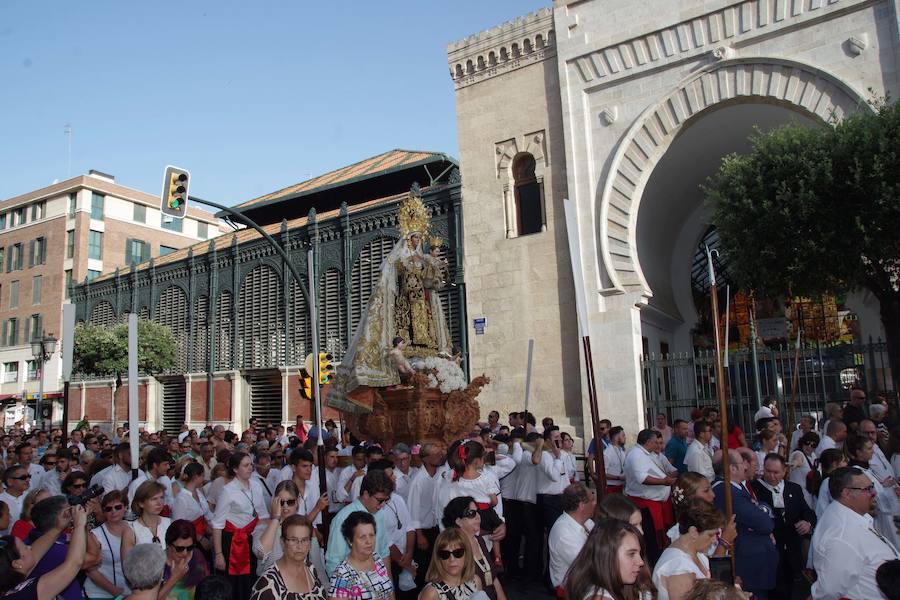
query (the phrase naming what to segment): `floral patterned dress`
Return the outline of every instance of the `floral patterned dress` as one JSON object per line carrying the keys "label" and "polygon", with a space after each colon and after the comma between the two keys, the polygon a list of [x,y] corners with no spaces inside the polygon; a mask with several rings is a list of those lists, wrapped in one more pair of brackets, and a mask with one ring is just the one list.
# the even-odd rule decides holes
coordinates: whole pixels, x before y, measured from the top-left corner
{"label": "floral patterned dress", "polygon": [[311,566],[306,567],[309,580],[314,583],[312,589],[306,593],[296,593],[289,590],[276,563],[264,572],[256,582],[251,593],[250,600],[327,600],[324,589],[320,583],[315,568]]}
{"label": "floral patterned dress", "polygon": [[391,575],[387,570],[383,561],[377,554],[373,554],[375,566],[373,571],[359,571],[349,563],[349,558],[340,563],[331,575],[329,597],[333,598],[359,600],[389,600],[393,592],[393,585]]}

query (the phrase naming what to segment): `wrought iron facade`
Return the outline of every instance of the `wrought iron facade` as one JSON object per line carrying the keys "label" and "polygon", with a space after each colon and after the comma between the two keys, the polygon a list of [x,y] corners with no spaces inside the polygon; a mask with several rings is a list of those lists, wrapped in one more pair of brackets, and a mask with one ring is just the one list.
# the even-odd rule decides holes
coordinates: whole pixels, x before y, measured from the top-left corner
{"label": "wrought iron facade", "polygon": [[[131,311],[171,328],[178,345],[176,365],[158,378],[163,381],[178,375],[238,371],[249,381],[275,369],[300,366],[311,348],[307,281],[296,281],[267,241],[257,236],[242,243],[235,232],[227,244],[211,242],[191,247],[184,259],[159,264],[154,260],[71,288],[77,320],[108,326],[124,320]],[[301,273],[307,273],[307,250],[313,248],[318,276],[319,346],[340,360],[379,276],[381,262],[399,237],[396,214],[402,196],[396,196],[355,209],[344,203],[339,210],[317,215],[313,210],[293,228],[285,220],[274,235]],[[464,280],[462,266],[462,226],[459,176],[454,170],[447,182],[419,190],[430,212],[433,233],[443,238],[452,281],[441,294],[452,341],[466,351]],[[256,407],[269,416],[273,410]],[[166,407],[172,401],[166,393]],[[250,403],[259,404],[257,396]]]}

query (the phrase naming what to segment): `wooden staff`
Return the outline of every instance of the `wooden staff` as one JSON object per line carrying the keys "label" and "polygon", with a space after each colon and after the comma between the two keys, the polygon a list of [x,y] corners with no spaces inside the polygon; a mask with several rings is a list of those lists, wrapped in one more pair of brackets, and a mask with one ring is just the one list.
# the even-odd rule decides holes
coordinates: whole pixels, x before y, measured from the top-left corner
{"label": "wooden staff", "polygon": [[[715,344],[717,390],[719,402],[719,409],[722,426],[723,437],[725,442],[722,446],[722,464],[724,484],[726,522],[730,521],[733,513],[730,468],[730,459],[727,441],[728,423],[728,418],[723,357],[719,321],[719,315],[717,295],[717,287],[712,257],[712,252],[707,245],[706,250],[710,283],[710,298]],[[732,561],[734,560],[732,552]]]}
{"label": "wooden staff", "polygon": [[798,317],[797,336],[795,346],[795,350],[794,363],[792,377],[792,391],[790,400],[788,406],[788,417],[786,431],[787,444],[785,450],[785,459],[789,455],[791,439],[793,435],[793,429],[795,425],[795,406],[799,385],[799,364],[802,328],[801,327],[801,321]]}

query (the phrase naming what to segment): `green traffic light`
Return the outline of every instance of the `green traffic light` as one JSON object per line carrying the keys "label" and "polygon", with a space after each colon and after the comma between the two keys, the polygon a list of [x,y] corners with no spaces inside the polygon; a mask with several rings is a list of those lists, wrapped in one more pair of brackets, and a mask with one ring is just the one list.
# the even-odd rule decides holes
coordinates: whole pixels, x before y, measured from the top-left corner
{"label": "green traffic light", "polygon": [[171,208],[175,208],[177,209],[180,205],[180,199],[176,198],[172,198],[169,202],[170,209]]}

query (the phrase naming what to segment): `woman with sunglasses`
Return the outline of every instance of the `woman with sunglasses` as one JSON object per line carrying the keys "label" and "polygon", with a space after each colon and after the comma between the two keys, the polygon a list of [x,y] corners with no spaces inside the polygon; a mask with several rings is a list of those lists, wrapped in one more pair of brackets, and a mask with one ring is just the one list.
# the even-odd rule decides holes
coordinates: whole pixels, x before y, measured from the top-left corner
{"label": "woman with sunglasses", "polygon": [[121,549],[122,538],[129,525],[124,520],[127,499],[122,491],[115,490],[106,494],[101,501],[101,506],[106,519],[104,523],[91,532],[99,544],[101,561],[100,566],[87,571],[87,578],[84,585],[84,590],[88,599],[115,598],[130,592],[122,570]]}
{"label": "woman with sunglasses", "polygon": [[144,543],[155,543],[162,547],[166,532],[171,523],[169,518],[161,516],[164,505],[165,486],[155,481],[145,481],[137,487],[130,508],[137,518],[131,524],[130,531],[126,531],[122,541],[122,557],[123,563],[133,545]]}
{"label": "woman with sunglasses", "polygon": [[803,491],[805,501],[809,507],[814,507],[816,500],[809,488],[808,479],[816,467],[817,461],[815,450],[821,440],[817,433],[811,431],[802,435],[798,442],[798,448],[790,455],[789,472],[788,480],[797,483]]}
{"label": "woman with sunglasses", "polygon": [[197,584],[210,573],[208,564],[197,544],[196,531],[192,522],[185,520],[176,520],[171,523],[165,534],[166,548],[166,565],[164,569],[161,589],[158,596],[158,600],[193,600]]}
{"label": "woman with sunglasses", "polygon": [[88,483],[88,478],[85,473],[78,471],[73,471],[66,476],[61,485],[61,490],[64,495],[77,496],[81,495],[87,487]]}
{"label": "woman with sunglasses", "polygon": [[[271,517],[264,532],[258,539],[254,539],[253,550],[258,559],[257,574],[262,575],[283,556],[283,549],[279,532],[283,533],[283,523],[289,516],[297,514],[299,491],[295,483],[291,480],[283,480],[276,486],[270,510]],[[309,553],[309,547],[305,552]]]}
{"label": "woman with sunglasses", "polygon": [[489,557],[489,552],[484,541],[481,536],[481,518],[476,504],[472,497],[464,496],[455,498],[448,503],[444,510],[442,521],[445,528],[458,527],[467,537],[472,549],[475,566],[475,573],[480,582],[482,589],[491,600],[506,600],[505,592],[498,578],[497,567]]}
{"label": "woman with sunglasses", "polygon": [[475,564],[468,540],[460,528],[450,527],[439,534],[435,541],[433,555],[426,574],[427,585],[419,595],[419,600],[467,600],[481,588],[476,574]]}
{"label": "woman with sunglasses", "polygon": [[[281,525],[281,539],[280,544],[284,549],[284,553],[255,583],[250,600],[281,600],[287,598],[291,600],[326,600],[325,591],[320,582],[315,568],[307,564],[312,537],[312,525],[304,515],[291,514],[284,519]],[[272,521],[281,521],[280,517]],[[275,508],[273,503],[273,516]]]}

